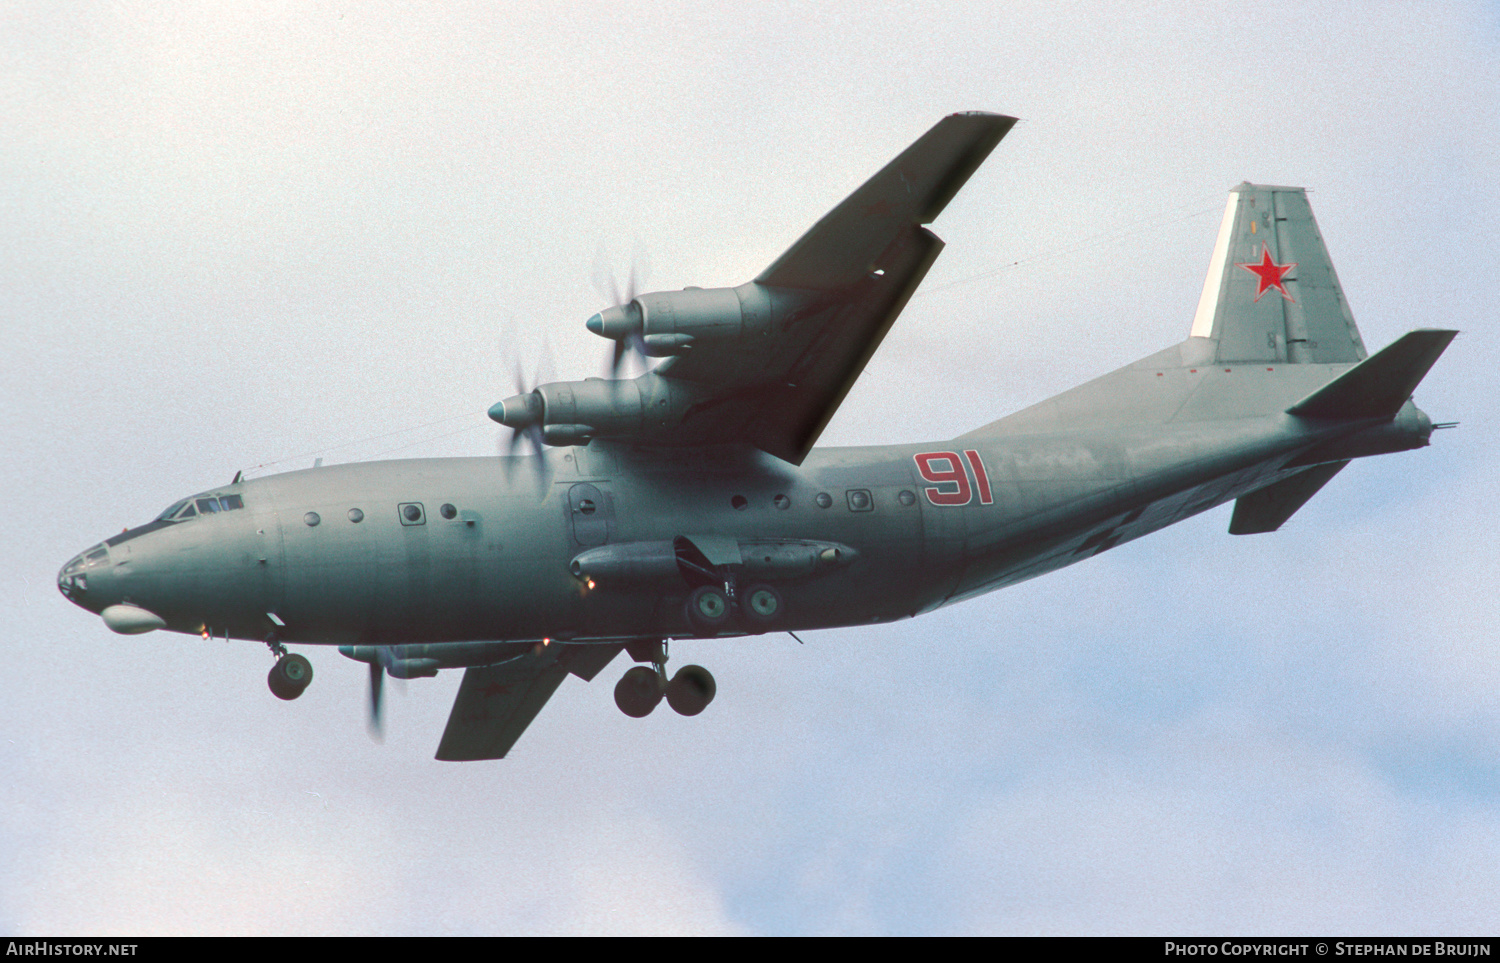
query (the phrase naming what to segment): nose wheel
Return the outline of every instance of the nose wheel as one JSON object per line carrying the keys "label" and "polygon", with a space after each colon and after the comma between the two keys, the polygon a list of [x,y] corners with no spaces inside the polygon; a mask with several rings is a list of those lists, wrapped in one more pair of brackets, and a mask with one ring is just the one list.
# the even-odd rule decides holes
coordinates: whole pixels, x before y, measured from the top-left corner
{"label": "nose wheel", "polygon": [[695,665],[684,666],[669,679],[666,670],[667,653],[665,643],[628,647],[631,656],[641,663],[650,661],[651,665],[638,665],[628,670],[617,683],[614,693],[617,705],[628,717],[641,718],[650,714],[664,698],[672,709],[682,715],[691,716],[701,713],[712,701],[716,693],[716,684],[712,675],[706,668]]}
{"label": "nose wheel", "polygon": [[273,694],[282,700],[292,700],[298,698],[312,681],[313,671],[310,662],[304,657],[298,654],[289,654],[276,662],[271,669],[268,678],[268,685]]}
{"label": "nose wheel", "polygon": [[313,669],[309,660],[300,654],[291,654],[274,636],[266,641],[276,660],[267,677],[269,689],[277,698],[289,701],[298,698],[311,683],[313,676]]}

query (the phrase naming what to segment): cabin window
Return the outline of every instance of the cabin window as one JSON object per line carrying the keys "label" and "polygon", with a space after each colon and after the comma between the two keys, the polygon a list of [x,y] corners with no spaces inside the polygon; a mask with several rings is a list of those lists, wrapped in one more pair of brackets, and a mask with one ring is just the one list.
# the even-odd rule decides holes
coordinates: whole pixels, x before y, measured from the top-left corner
{"label": "cabin window", "polygon": [[873,511],[873,501],[870,490],[856,489],[847,491],[847,502],[850,511],[857,512]]}
{"label": "cabin window", "polygon": [[407,526],[423,525],[425,521],[425,512],[421,503],[401,503],[398,507],[398,513],[402,525]]}

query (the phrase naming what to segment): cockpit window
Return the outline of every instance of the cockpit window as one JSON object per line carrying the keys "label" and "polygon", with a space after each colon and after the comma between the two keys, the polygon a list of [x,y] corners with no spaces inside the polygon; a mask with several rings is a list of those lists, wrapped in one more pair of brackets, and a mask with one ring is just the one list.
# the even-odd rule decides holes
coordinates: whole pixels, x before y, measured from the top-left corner
{"label": "cockpit window", "polygon": [[180,521],[212,513],[242,509],[244,505],[242,496],[237,494],[183,500],[175,503],[159,515],[155,521]]}
{"label": "cockpit window", "polygon": [[160,514],[155,520],[158,521],[164,521],[171,518],[185,505],[189,503],[189,500],[182,500],[174,503]]}
{"label": "cockpit window", "polygon": [[91,549],[85,553],[81,553],[69,562],[62,572],[62,576],[68,576],[80,572],[86,567],[92,568],[104,563],[108,555],[108,549],[102,544]]}

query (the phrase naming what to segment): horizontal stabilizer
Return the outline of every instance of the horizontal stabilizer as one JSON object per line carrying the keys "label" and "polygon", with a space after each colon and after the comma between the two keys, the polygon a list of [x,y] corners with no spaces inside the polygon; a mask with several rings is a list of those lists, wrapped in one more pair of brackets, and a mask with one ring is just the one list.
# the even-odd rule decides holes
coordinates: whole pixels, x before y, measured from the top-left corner
{"label": "horizontal stabilizer", "polygon": [[1344,419],[1394,418],[1438,358],[1457,334],[1454,330],[1423,329],[1410,332],[1291,407],[1287,413],[1310,418]]}
{"label": "horizontal stabilizer", "polygon": [[1314,466],[1296,475],[1239,498],[1229,526],[1229,533],[1236,535],[1263,533],[1275,531],[1309,500],[1335,475],[1347,465],[1348,461],[1337,461]]}

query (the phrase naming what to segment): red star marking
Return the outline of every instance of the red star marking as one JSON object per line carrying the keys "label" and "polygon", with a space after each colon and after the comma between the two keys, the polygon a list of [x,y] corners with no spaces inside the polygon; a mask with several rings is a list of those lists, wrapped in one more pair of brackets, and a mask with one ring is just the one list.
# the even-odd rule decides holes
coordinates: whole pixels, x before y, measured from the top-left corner
{"label": "red star marking", "polygon": [[1257,275],[1259,283],[1255,299],[1256,303],[1267,290],[1274,288],[1287,300],[1295,303],[1283,286],[1283,277],[1298,265],[1295,261],[1281,266],[1275,263],[1269,253],[1268,246],[1263,243],[1262,259],[1260,263],[1237,263],[1237,265]]}

